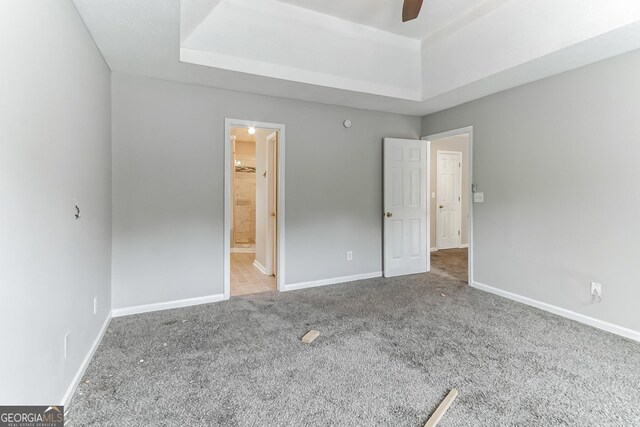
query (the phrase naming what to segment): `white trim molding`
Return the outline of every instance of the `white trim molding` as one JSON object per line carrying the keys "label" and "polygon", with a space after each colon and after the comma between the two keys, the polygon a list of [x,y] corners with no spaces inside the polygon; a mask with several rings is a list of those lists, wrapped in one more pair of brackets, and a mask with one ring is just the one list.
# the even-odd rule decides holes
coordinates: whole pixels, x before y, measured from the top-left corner
{"label": "white trim molding", "polygon": [[255,247],[251,247],[247,248],[232,248],[230,249],[230,253],[255,253]]}
{"label": "white trim molding", "polygon": [[567,318],[596,328],[640,342],[640,332],[581,314],[556,306],[526,297],[500,289],[477,282],[472,282],[471,287],[484,291],[515,301]]}
{"label": "white trim molding", "polygon": [[266,269],[257,259],[253,261],[253,266],[257,269],[263,274],[266,275]]}
{"label": "white trim molding", "polygon": [[356,281],[374,278],[382,277],[382,271],[367,273],[355,275],[339,277],[327,279],[318,280],[314,281],[302,282],[294,284],[285,285],[284,288],[285,291],[290,291],[303,289],[322,286],[343,283]]}
{"label": "white trim molding", "polygon": [[75,393],[75,392],[91,361],[105,334],[112,317],[112,313],[109,313],[104,322],[91,347],[82,362],[76,374],[67,389],[61,401],[60,405],[65,407],[67,410]]}
{"label": "white trim molding", "polygon": [[225,299],[223,294],[214,294],[214,295],[185,299],[142,305],[112,309],[112,314],[113,318],[137,314],[158,311],[176,308],[186,307],[196,305],[212,303],[221,301]]}
{"label": "white trim molding", "polygon": [[462,249],[463,248],[467,248],[470,246],[467,244],[462,244],[458,247]]}
{"label": "white trim molding", "polygon": [[436,247],[432,247],[431,249],[430,247],[430,252],[437,252],[438,250],[438,248]]}

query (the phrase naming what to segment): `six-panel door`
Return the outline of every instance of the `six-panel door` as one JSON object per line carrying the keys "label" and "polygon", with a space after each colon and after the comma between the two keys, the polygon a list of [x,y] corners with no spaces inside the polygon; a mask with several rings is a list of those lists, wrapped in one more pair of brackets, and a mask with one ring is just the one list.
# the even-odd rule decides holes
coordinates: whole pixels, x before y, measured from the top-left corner
{"label": "six-panel door", "polygon": [[461,197],[461,171],[462,153],[458,152],[444,151],[437,151],[437,195],[436,218],[436,245],[438,249],[447,249],[460,247],[461,243],[461,212],[462,208]]}
{"label": "six-panel door", "polygon": [[384,138],[384,208],[383,217],[384,225],[383,240],[384,276],[389,277],[426,272],[428,268],[427,237],[427,152],[426,141]]}

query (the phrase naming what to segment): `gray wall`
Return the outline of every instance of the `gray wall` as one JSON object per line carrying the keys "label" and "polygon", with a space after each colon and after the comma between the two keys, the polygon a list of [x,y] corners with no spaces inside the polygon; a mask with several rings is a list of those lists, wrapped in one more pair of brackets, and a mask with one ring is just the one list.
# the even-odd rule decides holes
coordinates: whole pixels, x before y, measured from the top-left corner
{"label": "gray wall", "polygon": [[[381,271],[382,137],[419,138],[421,118],[360,110],[232,92],[113,73],[112,77],[113,97],[113,250],[112,287],[114,308],[168,301],[223,293],[223,188],[224,166],[223,135],[225,117],[286,124],[286,284]],[[345,129],[341,123],[347,118],[353,121],[352,129]],[[353,262],[346,261],[347,250],[354,250]]]}
{"label": "gray wall", "polygon": [[[110,311],[110,195],[110,72],[74,7],[70,1],[1,1],[0,6],[0,338],[0,404],[59,404]],[[64,359],[63,340],[69,330],[69,356]],[[77,222],[74,217],[76,197],[83,216]],[[93,298],[98,297],[99,309],[97,315],[93,314]]]}
{"label": "gray wall", "polygon": [[452,151],[457,151],[462,153],[462,161],[461,186],[462,184],[461,203],[461,242],[463,245],[468,244],[469,203],[469,195],[470,189],[468,161],[469,163],[469,138],[466,134],[435,140],[431,142],[431,148],[430,171],[431,177],[430,181],[431,187],[429,196],[431,205],[430,210],[431,214],[430,223],[431,230],[430,237],[430,248],[436,248],[436,224],[438,209],[437,199],[431,197],[433,193],[437,193],[437,150]]}
{"label": "gray wall", "polygon": [[[640,203],[640,169],[637,164],[640,159],[640,50],[507,91],[423,118],[423,133],[428,134],[474,125],[474,180],[485,194],[485,204],[474,204],[475,281],[635,330],[640,332],[640,311],[637,306],[640,296],[638,252]],[[591,304],[590,281],[603,283],[602,304]]]}

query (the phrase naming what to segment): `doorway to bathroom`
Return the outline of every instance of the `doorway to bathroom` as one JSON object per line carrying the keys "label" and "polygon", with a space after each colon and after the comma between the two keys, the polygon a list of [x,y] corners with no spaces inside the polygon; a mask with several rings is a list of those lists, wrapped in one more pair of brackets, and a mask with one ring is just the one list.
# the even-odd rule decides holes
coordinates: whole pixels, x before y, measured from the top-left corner
{"label": "doorway to bathroom", "polygon": [[284,126],[234,120],[227,120],[226,132],[228,144],[227,155],[227,173],[225,223],[229,245],[225,244],[227,264],[225,270],[225,297],[275,291],[279,288],[279,279],[283,272],[281,266],[282,204],[283,196],[281,186],[282,167],[281,158]]}

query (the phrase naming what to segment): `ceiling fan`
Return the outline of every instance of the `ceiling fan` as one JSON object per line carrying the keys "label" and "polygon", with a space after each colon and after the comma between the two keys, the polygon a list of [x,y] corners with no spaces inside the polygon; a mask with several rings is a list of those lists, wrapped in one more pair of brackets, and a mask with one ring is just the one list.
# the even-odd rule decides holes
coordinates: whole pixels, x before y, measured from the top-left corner
{"label": "ceiling fan", "polygon": [[415,19],[418,17],[423,1],[424,0],[404,0],[402,16],[402,21],[405,22]]}

